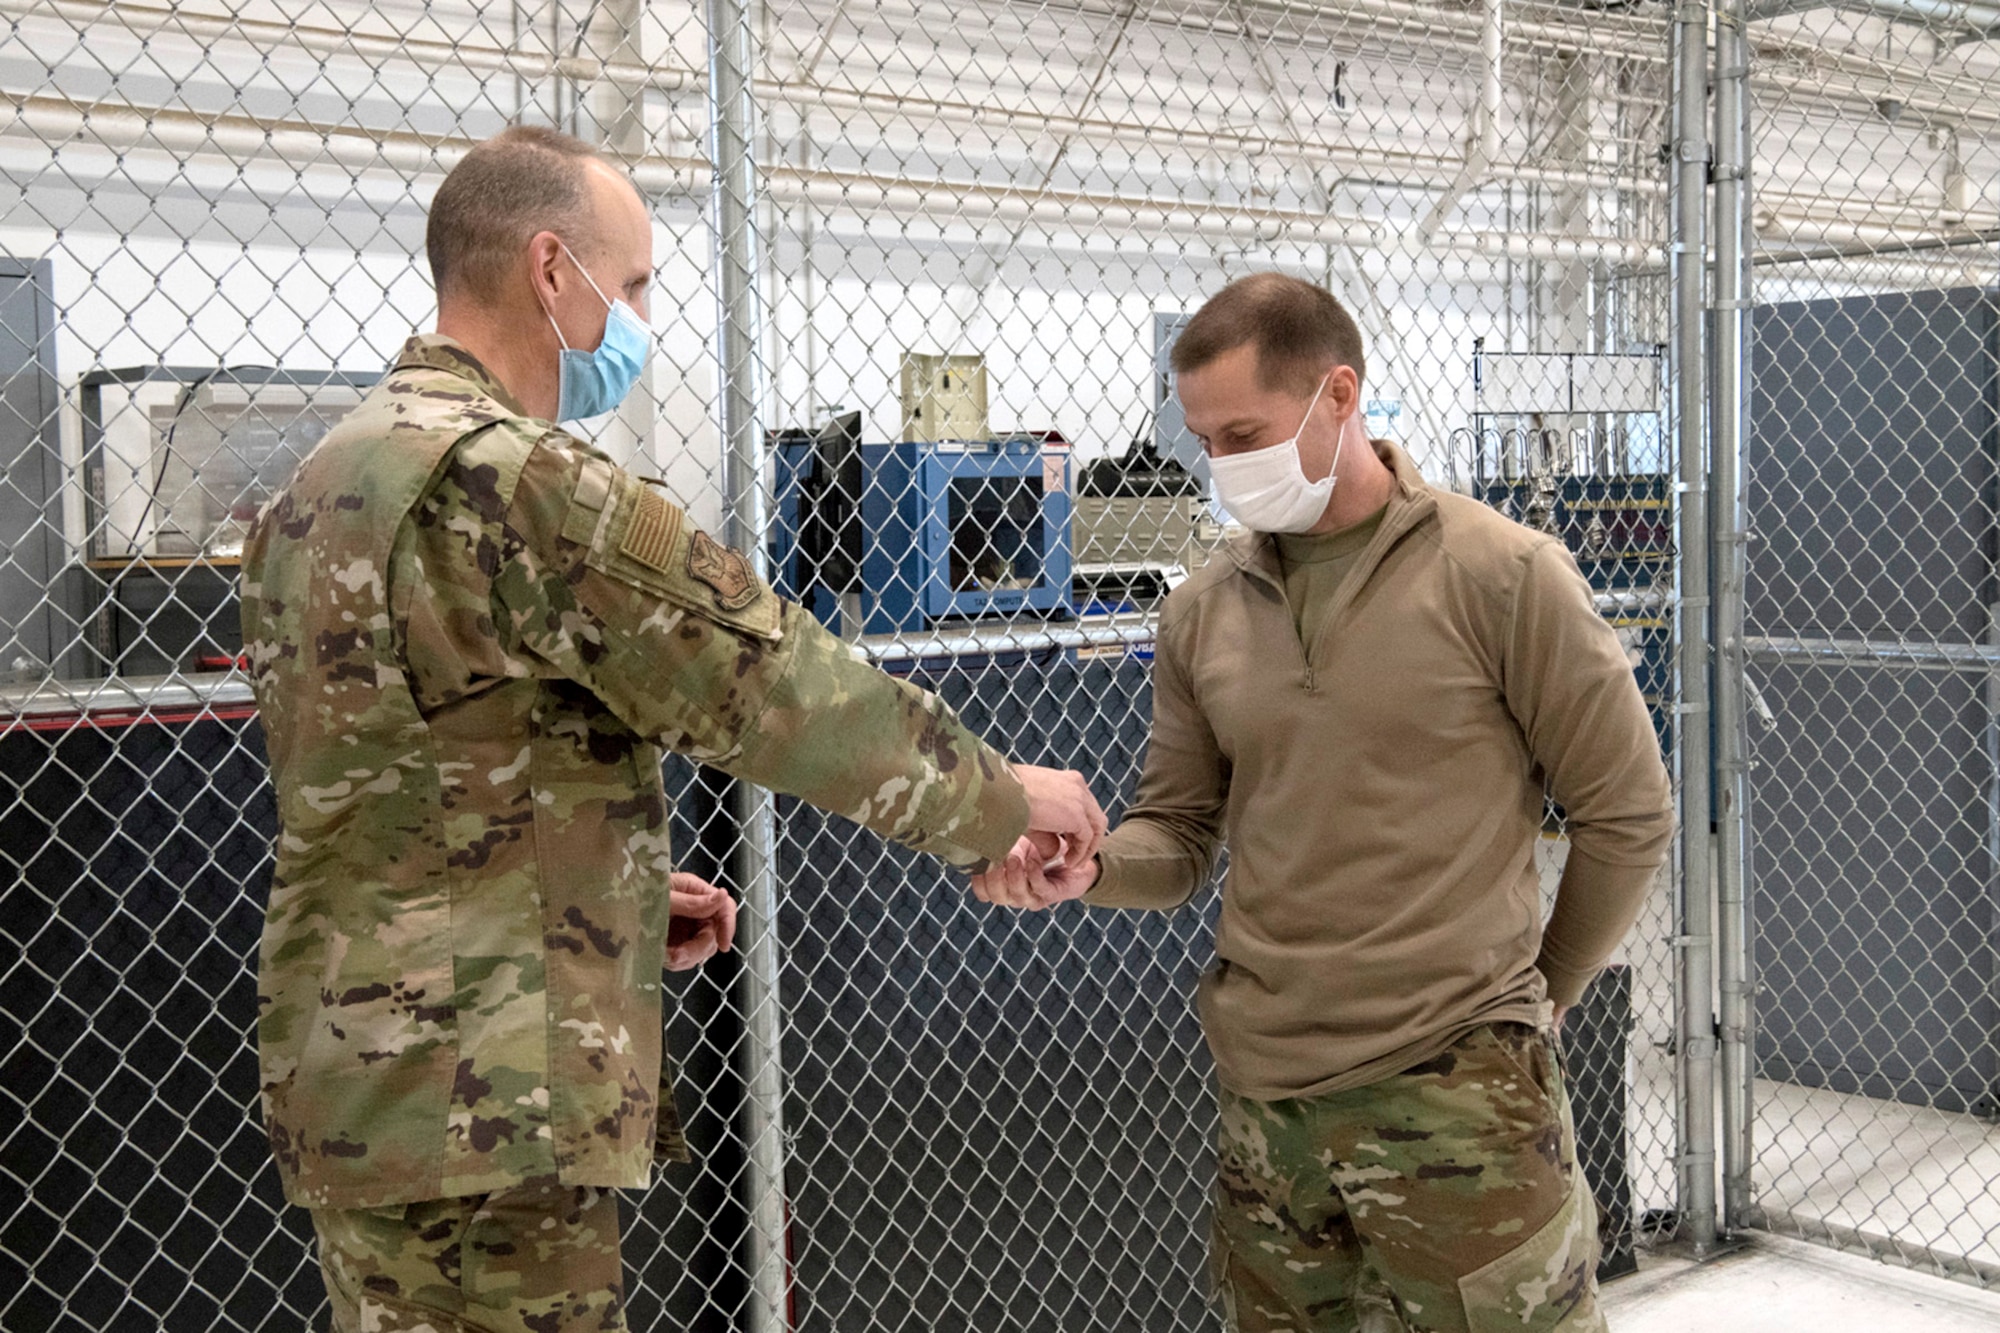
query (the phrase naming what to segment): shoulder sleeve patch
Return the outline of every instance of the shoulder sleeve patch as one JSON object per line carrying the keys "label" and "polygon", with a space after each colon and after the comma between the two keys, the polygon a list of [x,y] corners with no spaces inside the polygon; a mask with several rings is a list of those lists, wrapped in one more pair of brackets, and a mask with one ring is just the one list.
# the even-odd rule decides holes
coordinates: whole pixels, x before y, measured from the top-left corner
{"label": "shoulder sleeve patch", "polygon": [[[679,507],[635,476],[613,469],[601,512],[592,516],[586,564],[608,577],[735,630],[774,642],[782,637],[782,605],[776,593],[758,577],[743,554],[723,546],[690,523]],[[578,495],[575,530],[582,532],[589,497]]]}
{"label": "shoulder sleeve patch", "polygon": [[[655,570],[663,572],[668,570],[683,518],[681,511],[648,486],[639,491],[637,506],[620,547],[623,553]],[[704,534],[697,533],[697,544],[707,540]]]}
{"label": "shoulder sleeve patch", "polygon": [[705,533],[697,530],[689,546],[687,571],[690,576],[709,587],[719,607],[731,611],[741,610],[754,602],[762,590],[746,559],[736,550],[720,545]]}

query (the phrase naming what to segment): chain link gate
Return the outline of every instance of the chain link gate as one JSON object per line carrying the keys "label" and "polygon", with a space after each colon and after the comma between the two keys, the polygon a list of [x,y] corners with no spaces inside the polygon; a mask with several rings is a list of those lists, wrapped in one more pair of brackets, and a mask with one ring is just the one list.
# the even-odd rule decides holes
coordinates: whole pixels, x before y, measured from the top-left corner
{"label": "chain link gate", "polygon": [[2000,9],[1896,3],[1811,5],[1749,1],[1735,55],[1749,66],[1748,131],[1757,179],[1741,227],[1740,303],[1718,300],[1721,320],[1746,319],[1751,353],[1743,435],[1717,435],[1718,470],[1742,481],[1742,511],[1717,523],[1740,603],[1722,610],[1719,734],[1741,738],[1748,811],[1717,807],[1748,857],[1723,866],[1723,899],[1738,902],[1744,972],[1723,981],[1722,1032],[1742,1053],[1724,1088],[1728,1221],[1787,1232],[1990,1286],[2000,1279],[2000,1034],[1996,1034],[1994,905],[2000,852],[2000,745],[1996,745],[1995,486],[2000,200]]}
{"label": "chain link gate", "polygon": [[[0,1],[0,167],[16,190],[0,223],[3,713],[6,1064],[0,1323],[9,1328],[294,1328],[322,1306],[303,1218],[282,1208],[254,1113],[253,966],[273,817],[247,686],[234,667],[233,555],[247,514],[434,309],[421,264],[424,205],[464,147],[518,121],[569,128],[626,161],[655,215],[654,369],[596,440],[652,475],[881,664],[941,692],[1020,758],[1083,767],[1113,811],[1135,781],[1149,714],[1147,667],[1157,600],[1218,538],[1197,450],[1179,426],[1162,358],[1178,322],[1230,276],[1275,267],[1326,283],[1354,309],[1370,342],[1371,432],[1398,440],[1428,475],[1563,535],[1580,554],[1676,749],[1677,441],[1688,374],[1670,260],[1674,73],[1667,10],[1369,0],[1320,9],[1270,0],[985,2],[941,14],[905,0],[681,4],[642,0]],[[1209,951],[1212,895],[1171,916],[989,911],[934,866],[811,811],[675,766],[675,839],[685,866],[731,882],[746,903],[745,949],[673,985],[670,1037],[699,1162],[628,1198],[633,1327],[1211,1329],[1202,1268],[1214,1109],[1191,991]],[[1571,1047],[1613,1233],[1649,1244],[1682,1213],[1674,896],[1666,880]],[[1564,847],[1553,821],[1543,858],[1552,885]]]}

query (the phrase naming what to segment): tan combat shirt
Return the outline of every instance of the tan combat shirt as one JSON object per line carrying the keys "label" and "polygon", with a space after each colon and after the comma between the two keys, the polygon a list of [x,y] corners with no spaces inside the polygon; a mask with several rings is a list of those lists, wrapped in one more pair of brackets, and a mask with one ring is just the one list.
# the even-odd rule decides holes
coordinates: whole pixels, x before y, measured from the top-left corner
{"label": "tan combat shirt", "polygon": [[942,701],[860,663],[802,609],[783,601],[657,492],[549,423],[530,419],[478,362],[448,338],[416,337],[366,400],[326,436],[260,517],[245,548],[242,599],[245,640],[276,788],[280,830],[258,978],[264,1117],[289,1199],[312,1207],[366,1207],[492,1191],[538,1177],[601,1187],[645,1184],[656,1150],[681,1150],[663,1077],[661,987],[671,857],[661,767],[663,746],[829,810],[961,866],[1004,855],[1026,825],[1026,798],[1006,759],[966,730]]}
{"label": "tan combat shirt", "polygon": [[[1669,843],[1673,809],[1658,742],[1626,657],[1565,548],[1468,498],[1431,489],[1397,449],[1376,445],[1395,475],[1392,497],[1358,563],[1340,582],[1308,645],[1299,639],[1270,537],[1240,538],[1170,595],[1162,614],[1154,676],[1154,723],[1136,800],[1103,848],[1101,879],[1085,899],[1094,906],[1173,908],[1206,883],[1226,834],[1230,860],[1216,942],[1218,961],[1201,986],[1203,1022],[1224,1085],[1241,1095],[1270,1101],[1358,1087],[1427,1059],[1471,1027],[1498,1020],[1542,1021],[1549,1001],[1572,1003],[1635,918]],[[1555,913],[1544,935],[1533,849],[1541,831],[1545,787],[1567,808],[1570,849]]]}

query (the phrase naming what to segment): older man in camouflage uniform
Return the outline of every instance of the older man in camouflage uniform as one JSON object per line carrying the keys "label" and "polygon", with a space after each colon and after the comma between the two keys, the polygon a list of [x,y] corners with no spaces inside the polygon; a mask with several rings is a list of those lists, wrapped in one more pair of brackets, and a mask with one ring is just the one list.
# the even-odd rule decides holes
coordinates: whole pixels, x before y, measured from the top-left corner
{"label": "older man in camouflage uniform", "polygon": [[645,1185],[656,1155],[685,1157],[663,1068],[661,964],[690,965],[728,943],[734,910],[720,890],[670,871],[663,747],[816,804],[963,868],[1003,855],[1027,827],[1052,831],[1085,857],[1101,837],[1104,819],[1078,776],[1008,764],[932,696],[867,667],[660,494],[552,424],[597,374],[621,396],[613,323],[643,321],[652,266],[650,217],[628,182],[575,139],[517,129],[473,150],[438,191],[428,237],[440,303],[439,334],[412,338],[368,399],[328,435],[258,521],[244,556],[243,626],[279,804],[280,832],[260,969],[260,1044],[266,1124],[288,1198],[312,1210],[336,1329],[540,1332],[623,1329],[615,1188]]}

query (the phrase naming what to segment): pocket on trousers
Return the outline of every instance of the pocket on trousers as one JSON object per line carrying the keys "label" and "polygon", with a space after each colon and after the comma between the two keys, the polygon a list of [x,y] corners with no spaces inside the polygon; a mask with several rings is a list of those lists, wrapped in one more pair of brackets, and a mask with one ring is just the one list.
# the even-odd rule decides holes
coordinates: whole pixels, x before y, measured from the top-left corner
{"label": "pocket on trousers", "polygon": [[1459,1290],[1471,1333],[1560,1330],[1564,1333],[1595,1333],[1605,1327],[1597,1306],[1594,1276],[1598,1255],[1594,1205],[1580,1170],[1572,1169],[1572,1187],[1556,1214],[1518,1246],[1459,1280]]}
{"label": "pocket on trousers", "polygon": [[[1282,1293],[1273,1292],[1262,1276],[1244,1262],[1242,1251],[1232,1242],[1223,1222],[1218,1216],[1211,1223],[1208,1267],[1213,1308],[1221,1315],[1224,1328],[1230,1333],[1258,1333],[1270,1326],[1271,1309],[1282,1308]],[[1294,1324],[1284,1319],[1276,1327],[1291,1328]]]}
{"label": "pocket on trousers", "polygon": [[1229,1281],[1231,1265],[1229,1243],[1219,1216],[1212,1216],[1211,1221],[1207,1273],[1214,1305],[1222,1312],[1226,1327],[1234,1329],[1237,1324],[1235,1305]]}

